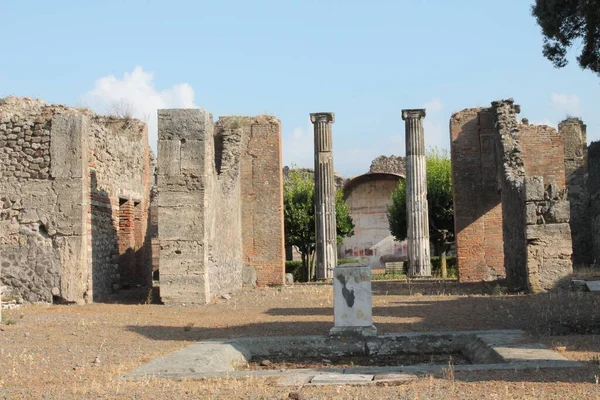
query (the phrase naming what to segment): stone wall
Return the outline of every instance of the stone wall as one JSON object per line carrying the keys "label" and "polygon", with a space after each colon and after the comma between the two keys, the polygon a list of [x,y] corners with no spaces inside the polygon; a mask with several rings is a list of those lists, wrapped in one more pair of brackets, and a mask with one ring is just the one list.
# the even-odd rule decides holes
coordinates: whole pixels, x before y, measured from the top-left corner
{"label": "stone wall", "polygon": [[591,237],[590,242],[592,257],[593,255],[592,263],[596,265],[600,264],[600,142],[592,142],[588,148],[588,195],[590,200],[588,216],[590,223],[590,229]]}
{"label": "stone wall", "polygon": [[587,148],[586,125],[578,118],[569,118],[559,123],[558,130],[563,137],[564,145],[565,177],[568,190],[568,199],[570,203],[570,224],[573,248],[573,261],[575,265],[593,264],[592,238],[589,211],[590,202],[587,186]]}
{"label": "stone wall", "polygon": [[241,178],[241,200],[243,252],[243,260],[246,270],[244,275],[248,277],[246,284],[258,286],[283,284],[285,272],[284,258],[283,187],[281,152],[281,125],[279,120],[271,116],[248,117],[232,116],[234,117],[220,117],[216,125],[218,133],[233,128],[242,129]]}
{"label": "stone wall", "polygon": [[[0,243],[3,249],[1,257],[1,280],[8,288],[9,294],[30,301],[48,301],[58,300],[79,303],[106,298],[120,281],[119,271],[115,268],[119,244],[119,196],[136,196],[140,205],[131,226],[133,249],[141,249],[145,242],[145,215],[147,211],[148,176],[147,139],[144,125],[132,119],[128,122],[143,130],[143,134],[133,134],[122,127],[123,121],[96,116],[88,110],[75,109],[57,105],[47,105],[41,101],[9,97],[0,102],[0,198],[2,205],[0,216]],[[138,258],[141,270],[148,262],[142,258]]]}
{"label": "stone wall", "polygon": [[89,127],[89,117],[60,106],[48,106],[41,101],[8,97],[0,101],[0,210],[1,282],[8,288],[4,292],[9,296],[19,297],[27,301],[51,301],[55,298],[80,303],[91,299],[91,277],[87,268],[87,212],[89,200],[88,176],[86,167]]}
{"label": "stone wall", "polygon": [[241,203],[240,198],[240,152],[242,141],[242,130],[238,128],[215,130],[211,114],[204,110],[188,109],[184,110],[159,110],[158,117],[159,136],[158,151],[158,211],[159,225],[161,298],[166,303],[207,303],[212,297],[241,287],[242,263]]}
{"label": "stone wall", "polygon": [[565,285],[572,272],[569,218],[569,204],[566,198],[564,147],[562,135],[550,127],[517,123],[516,117],[521,109],[510,99],[492,103],[492,108],[469,109],[453,115],[450,123],[452,144],[455,220],[459,276],[461,281],[478,281],[505,274],[511,288],[535,292],[549,290]]}
{"label": "stone wall", "polygon": [[494,118],[490,109],[475,108],[466,110],[453,114],[450,123],[450,130],[452,147],[451,156],[453,179],[453,190],[455,217],[455,230],[458,264],[460,265],[459,278],[461,282],[474,282],[495,280],[505,276],[503,257],[502,205],[498,184],[498,172],[495,154],[494,127]]}
{"label": "stone wall", "polygon": [[90,211],[91,241],[90,245],[94,287],[94,301],[104,300],[118,288],[128,288],[138,285],[151,287],[151,248],[148,227],[149,223],[148,214],[150,195],[150,178],[149,151],[146,125],[134,119],[121,119],[98,116],[92,118],[89,154],[89,162],[91,181],[91,207]]}
{"label": "stone wall", "polygon": [[187,109],[183,110],[159,110],[158,179],[157,183],[161,297],[165,303],[205,303],[215,296],[237,290],[244,284],[284,284],[283,207],[280,122],[270,116],[250,117],[225,117],[214,123],[211,114],[204,110]]}

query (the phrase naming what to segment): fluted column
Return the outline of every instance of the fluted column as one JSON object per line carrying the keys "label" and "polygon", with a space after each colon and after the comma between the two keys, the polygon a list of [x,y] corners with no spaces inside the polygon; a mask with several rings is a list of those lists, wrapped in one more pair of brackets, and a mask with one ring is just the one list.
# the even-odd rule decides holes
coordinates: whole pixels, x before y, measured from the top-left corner
{"label": "fluted column", "polygon": [[428,212],[426,167],[423,119],[426,114],[424,109],[413,109],[411,110],[402,110],[402,117],[405,122],[406,142],[406,194],[407,216],[407,232],[409,267],[409,276],[431,276],[429,228]]}
{"label": "fluted column", "polygon": [[315,178],[315,214],[316,236],[316,271],[317,279],[327,279],[332,278],[332,271],[337,262],[336,218],[335,209],[335,190],[331,125],[335,120],[335,113],[311,113],[310,118],[314,126]]}

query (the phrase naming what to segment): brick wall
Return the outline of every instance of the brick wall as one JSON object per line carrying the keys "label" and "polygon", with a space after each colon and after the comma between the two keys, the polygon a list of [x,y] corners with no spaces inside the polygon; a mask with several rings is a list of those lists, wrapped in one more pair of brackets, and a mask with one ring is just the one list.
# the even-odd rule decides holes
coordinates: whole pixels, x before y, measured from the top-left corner
{"label": "brick wall", "polygon": [[243,131],[243,139],[241,159],[241,197],[243,260],[245,267],[253,268],[256,275],[256,282],[259,286],[283,284],[285,272],[284,230],[283,221],[283,185],[281,151],[281,123],[276,118],[267,116],[257,117],[221,117],[217,125],[238,124]]}
{"label": "brick wall", "polygon": [[492,135],[494,123],[490,110],[476,109],[465,110],[452,116],[450,122],[451,144],[451,158],[452,162],[456,244],[460,282],[474,282],[497,279],[504,276],[502,229],[502,210],[499,191],[497,189],[497,172]]}
{"label": "brick wall", "polygon": [[546,291],[564,285],[572,270],[568,202],[565,197],[565,169],[563,136],[552,128],[518,123],[516,117],[521,109],[510,99],[494,102],[491,108],[468,109],[453,115],[450,122],[454,192],[455,224],[459,279],[464,282],[496,279],[505,275],[510,286],[515,290]]}

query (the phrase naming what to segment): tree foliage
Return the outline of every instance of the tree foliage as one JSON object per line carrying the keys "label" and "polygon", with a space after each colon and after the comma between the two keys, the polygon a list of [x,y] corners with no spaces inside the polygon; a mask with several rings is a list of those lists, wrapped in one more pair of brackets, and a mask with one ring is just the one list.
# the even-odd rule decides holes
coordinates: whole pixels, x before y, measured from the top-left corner
{"label": "tree foliage", "polygon": [[[454,217],[451,172],[451,163],[448,151],[431,148],[427,150],[426,159],[427,189],[429,224],[430,239],[438,255],[443,255],[454,238]],[[398,242],[407,238],[406,182],[401,180],[398,187],[392,194],[392,202],[388,209],[388,220],[391,233]]]}
{"label": "tree foliage", "polygon": [[543,54],[548,59],[558,68],[562,68],[568,64],[567,51],[572,45],[581,43],[581,52],[576,58],[581,68],[591,70],[600,76],[600,0],[536,0],[531,11],[541,29],[544,37]]}
{"label": "tree foliage", "polygon": [[[316,241],[315,232],[315,188],[313,175],[304,173],[298,170],[290,169],[284,183],[284,211],[285,241],[286,245],[296,246],[302,255],[302,264],[311,280],[314,274],[309,268],[309,261],[314,254]],[[340,245],[344,237],[354,236],[354,225],[348,208],[343,199],[342,190],[337,190],[336,195],[336,211],[337,241]]]}

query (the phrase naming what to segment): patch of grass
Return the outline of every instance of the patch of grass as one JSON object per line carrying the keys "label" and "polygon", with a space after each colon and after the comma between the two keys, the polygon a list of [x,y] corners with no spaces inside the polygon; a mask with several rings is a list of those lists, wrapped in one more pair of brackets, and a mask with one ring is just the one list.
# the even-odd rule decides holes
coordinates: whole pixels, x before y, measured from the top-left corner
{"label": "patch of grass", "polygon": [[2,321],[1,325],[16,325],[17,322],[14,320],[10,319],[4,314],[2,314],[2,318],[1,323]]}

